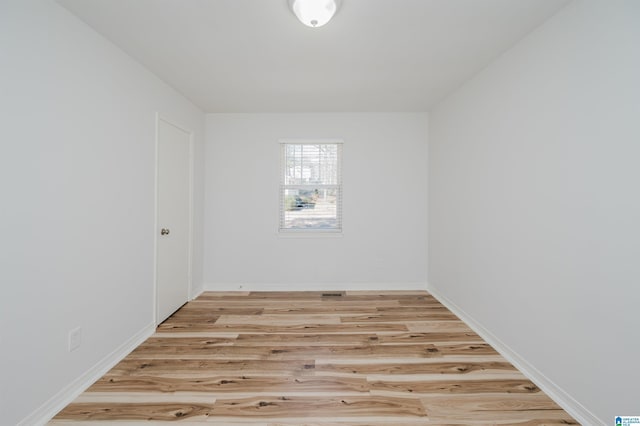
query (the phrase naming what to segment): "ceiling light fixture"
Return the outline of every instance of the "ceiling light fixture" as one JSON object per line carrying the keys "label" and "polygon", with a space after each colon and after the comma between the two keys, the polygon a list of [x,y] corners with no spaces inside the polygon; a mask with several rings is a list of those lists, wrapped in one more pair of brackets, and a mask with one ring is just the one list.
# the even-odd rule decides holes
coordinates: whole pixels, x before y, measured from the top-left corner
{"label": "ceiling light fixture", "polygon": [[312,28],[320,27],[326,24],[334,15],[339,5],[340,0],[289,0],[289,4],[293,12],[302,23]]}

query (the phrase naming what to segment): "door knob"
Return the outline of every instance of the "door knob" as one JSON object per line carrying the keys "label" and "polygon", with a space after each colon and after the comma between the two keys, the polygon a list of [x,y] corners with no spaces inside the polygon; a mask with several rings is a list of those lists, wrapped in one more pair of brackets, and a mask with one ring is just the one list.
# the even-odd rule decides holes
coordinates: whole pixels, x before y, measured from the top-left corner
{"label": "door knob", "polygon": [[166,228],[162,228],[161,231],[161,235],[168,235],[170,234],[170,230]]}

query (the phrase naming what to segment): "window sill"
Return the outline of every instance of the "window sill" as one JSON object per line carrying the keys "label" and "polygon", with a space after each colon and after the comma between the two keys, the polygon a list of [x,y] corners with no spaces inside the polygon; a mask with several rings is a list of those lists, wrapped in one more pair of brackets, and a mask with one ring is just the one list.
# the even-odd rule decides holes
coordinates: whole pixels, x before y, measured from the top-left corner
{"label": "window sill", "polygon": [[343,234],[342,232],[302,231],[282,231],[277,233],[278,238],[290,239],[288,238],[298,239],[302,238],[303,239],[309,238],[313,239],[318,238],[342,238]]}

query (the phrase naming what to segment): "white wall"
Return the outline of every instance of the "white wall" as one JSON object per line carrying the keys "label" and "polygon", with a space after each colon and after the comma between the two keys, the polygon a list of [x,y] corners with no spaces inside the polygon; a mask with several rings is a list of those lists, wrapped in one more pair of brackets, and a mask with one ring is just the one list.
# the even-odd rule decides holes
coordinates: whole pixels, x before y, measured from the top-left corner
{"label": "white wall", "polygon": [[640,195],[640,124],[640,1],[600,1],[592,0],[573,2],[434,109],[430,117],[429,152],[429,284],[564,391],[566,398],[589,419],[588,410],[600,419],[591,421],[610,424],[615,416],[640,412],[640,370],[636,369],[640,345],[640,269]]}
{"label": "white wall", "polygon": [[[426,186],[427,118],[425,114],[384,113],[374,114],[348,114],[211,114],[207,116],[204,283],[209,289],[235,289],[240,288],[302,290],[314,288],[371,288],[391,283],[412,288],[426,283]],[[340,138],[344,140],[343,155],[343,183],[344,187],[343,238],[278,238],[279,138]]]}
{"label": "white wall", "polygon": [[[155,111],[195,131],[198,150],[202,147],[205,114],[54,2],[47,0],[5,0],[0,3],[0,211],[0,416],[2,424],[15,424],[33,413],[28,422],[39,422],[64,389],[70,393],[83,377],[121,345],[153,324],[153,279]],[[67,350],[67,331],[77,326],[82,327],[82,346],[71,354]],[[196,241],[195,283],[201,283],[201,239]],[[202,210],[202,182],[197,179],[197,210]],[[201,234],[202,214],[196,216],[196,236]]]}

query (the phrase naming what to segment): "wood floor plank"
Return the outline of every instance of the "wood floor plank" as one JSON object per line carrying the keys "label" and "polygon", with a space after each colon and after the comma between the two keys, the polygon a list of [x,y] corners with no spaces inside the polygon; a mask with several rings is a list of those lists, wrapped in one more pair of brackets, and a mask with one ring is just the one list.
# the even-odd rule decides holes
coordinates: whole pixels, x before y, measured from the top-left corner
{"label": "wood floor plank", "polygon": [[335,304],[326,304],[309,305],[305,306],[285,306],[265,307],[263,311],[264,314],[291,314],[295,315],[314,314],[376,314],[380,308],[368,305]]}
{"label": "wood floor plank", "polygon": [[409,331],[407,327],[403,323],[349,324],[306,324],[286,325],[256,324],[204,324],[195,322],[177,324],[165,323],[160,325],[157,331],[158,333],[167,332],[175,332],[180,330],[192,332],[207,332],[252,333],[256,334],[261,333],[267,334],[276,333],[292,333],[341,334],[359,334],[369,332],[379,333],[384,332],[396,332]]}
{"label": "wood floor plank", "polygon": [[369,363],[365,364],[338,364],[334,363],[326,364],[316,364],[313,370],[317,373],[327,372],[340,373],[345,373],[359,375],[410,375],[431,374],[437,377],[444,374],[453,374],[464,375],[505,372],[509,373],[518,372],[509,362],[434,362],[432,363],[412,363],[408,364],[392,363],[373,364]]}
{"label": "wood floor plank", "polygon": [[200,392],[159,392],[149,389],[137,392],[131,391],[113,391],[103,392],[87,391],[80,395],[75,401],[77,403],[117,403],[124,400],[134,403],[162,403],[166,402],[173,403],[188,403],[211,404],[215,402],[215,398],[211,394]]}
{"label": "wood floor plank", "polygon": [[235,307],[231,307],[227,305],[209,304],[200,304],[191,303],[187,304],[177,312],[172,315],[172,319],[181,316],[187,316],[216,315],[216,316],[223,315],[260,315],[264,312],[264,308],[260,307],[245,307],[241,306]]}
{"label": "wood floor plank", "polygon": [[472,330],[465,324],[461,321],[457,320],[437,321],[425,321],[417,322],[411,321],[404,323],[410,332],[472,332]]}
{"label": "wood floor plank", "polygon": [[151,337],[166,338],[187,338],[191,337],[196,338],[201,338],[205,339],[210,338],[217,338],[238,339],[239,333],[228,332],[208,331],[193,332],[179,329],[175,332],[167,331],[160,332],[157,330],[156,334]]}
{"label": "wood floor plank", "polygon": [[271,417],[288,418],[319,418],[326,417],[331,418],[347,416],[387,417],[392,416],[422,417],[426,416],[426,412],[419,399],[370,396],[354,397],[342,397],[338,396],[328,398],[288,397],[253,398],[235,399],[221,399],[216,401],[212,415],[219,416],[234,416],[267,418]]}
{"label": "wood floor plank", "polygon": [[492,380],[484,379],[461,380],[452,381],[438,380],[431,381],[417,380],[404,380],[400,381],[396,380],[374,381],[370,383],[372,393],[399,393],[415,395],[420,394],[448,394],[505,393],[536,393],[541,391],[535,384],[524,378],[517,380]]}
{"label": "wood floor plank", "polygon": [[399,304],[396,306],[379,306],[375,308],[377,312],[384,313],[400,313],[404,314],[421,313],[427,311],[448,311],[446,307],[437,301],[430,301],[419,304],[419,306],[403,306]]}
{"label": "wood floor plank", "polygon": [[[372,357],[380,358],[389,357],[417,357],[422,358],[439,357],[445,354],[465,355],[486,354],[496,353],[489,345],[479,343],[477,344],[442,345],[424,344],[400,345],[355,345],[345,346],[282,346],[278,347],[262,346],[242,346],[238,345],[226,346],[211,346],[202,351],[196,350],[189,352],[161,351],[153,352],[156,359],[233,359],[237,358],[248,359],[289,359],[293,360],[302,358],[319,357],[326,359],[337,358]],[[133,359],[148,356],[149,351],[134,351],[128,356]]]}
{"label": "wood floor plank", "polygon": [[476,413],[481,412],[495,412],[504,410],[508,411],[545,410],[559,410],[560,408],[556,403],[542,393],[528,394],[513,394],[496,393],[492,394],[482,394],[447,396],[424,396],[419,399],[432,415],[439,415],[450,414],[463,411]]}
{"label": "wood floor plank", "polygon": [[393,297],[398,296],[414,296],[418,295],[423,296],[431,296],[428,292],[424,290],[348,290],[344,292],[348,296],[374,296],[378,297],[383,296],[389,296]]}
{"label": "wood floor plank", "polygon": [[[533,424],[578,424],[570,419],[568,419],[566,414],[557,404],[541,393],[531,394],[507,394],[481,394],[446,396],[428,396],[420,399],[429,413],[429,418],[437,422],[447,421],[462,424],[486,424],[490,422],[498,424],[510,423],[517,424],[526,424],[532,421],[539,422]],[[559,423],[563,421],[568,423]]]}
{"label": "wood floor plank", "polygon": [[254,374],[294,376],[309,374],[315,370],[315,363],[313,359],[305,360],[264,360],[230,359],[226,360],[180,359],[136,358],[127,357],[106,374],[105,377],[120,376],[192,377],[201,377],[204,373],[213,374]]}
{"label": "wood floor plank", "polygon": [[57,417],[61,419],[72,420],[93,420],[116,421],[121,419],[128,420],[158,421],[193,420],[201,420],[206,421],[213,409],[214,404],[192,403],[134,403],[121,401],[113,403],[84,403],[80,402],[71,404],[61,411]]}
{"label": "wood floor plank", "polygon": [[338,324],[342,323],[340,315],[312,314],[287,315],[269,314],[257,315],[224,315],[219,317],[217,324],[222,325],[233,325],[256,324],[268,323],[273,326],[288,325],[305,325],[309,324],[313,325]]}
{"label": "wood floor plank", "polygon": [[419,314],[415,313],[404,314],[379,312],[375,314],[355,315],[340,315],[339,318],[342,323],[357,323],[380,322],[384,323],[391,322],[425,321],[440,320],[456,320],[456,317],[450,312],[446,311],[430,312],[425,310],[425,312]]}
{"label": "wood floor plank", "polygon": [[132,352],[133,356],[150,356],[155,354],[160,356],[168,354],[187,354],[208,353],[212,347],[229,346],[233,344],[236,340],[235,338],[195,338],[191,337],[181,338],[171,338],[151,337]]}
{"label": "wood floor plank", "polygon": [[350,334],[285,334],[271,333],[269,334],[239,334],[236,341],[238,345],[247,346],[347,346],[376,344],[381,339],[376,333]]}
{"label": "wood floor plank", "polygon": [[389,335],[384,335],[378,336],[378,344],[410,344],[430,342],[455,342],[478,343],[483,343],[483,340],[476,334],[472,332],[424,332],[420,333],[405,333]]}
{"label": "wood floor plank", "polygon": [[87,392],[147,392],[151,390],[159,393],[176,392],[204,392],[217,397],[222,395],[240,392],[245,393],[267,393],[274,394],[314,392],[331,392],[342,394],[353,392],[368,392],[369,386],[366,379],[353,377],[301,376],[295,377],[273,376],[269,377],[244,375],[240,376],[223,375],[219,376],[204,376],[184,378],[148,376],[109,376],[100,379],[89,388]]}
{"label": "wood floor plank", "polygon": [[99,426],[113,424],[128,426],[173,421],[185,426],[212,424],[234,426],[301,426],[518,425],[522,426],[576,424],[573,419],[467,326],[425,291],[346,292],[307,291],[303,292],[206,292],[183,307],[158,327],[155,334],[139,346],[55,417],[50,424],[73,426]]}

